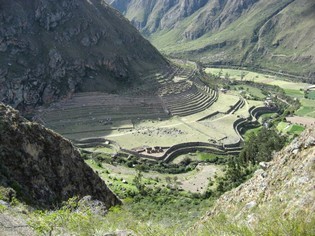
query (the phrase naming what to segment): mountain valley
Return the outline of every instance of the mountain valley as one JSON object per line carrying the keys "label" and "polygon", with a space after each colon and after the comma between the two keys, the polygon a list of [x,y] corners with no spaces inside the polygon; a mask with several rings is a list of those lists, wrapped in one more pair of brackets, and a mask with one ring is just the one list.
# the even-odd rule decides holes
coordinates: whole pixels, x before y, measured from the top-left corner
{"label": "mountain valley", "polygon": [[112,6],[122,12],[135,26],[147,38],[160,50],[167,55],[186,58],[198,61],[206,65],[247,67],[258,70],[271,70],[275,72],[283,72],[309,80],[314,81],[314,49],[315,6],[314,2],[305,0],[299,1],[289,0],[272,2],[267,0],[228,1],[224,0],[184,1],[153,1],[133,0],[127,1],[109,0]]}
{"label": "mountain valley", "polygon": [[5,0],[0,3],[0,235],[149,235],[315,235],[315,190],[314,186],[315,168],[315,70],[314,47],[315,6],[312,1],[300,0],[269,1],[265,0],[75,0],[37,0],[33,1]]}

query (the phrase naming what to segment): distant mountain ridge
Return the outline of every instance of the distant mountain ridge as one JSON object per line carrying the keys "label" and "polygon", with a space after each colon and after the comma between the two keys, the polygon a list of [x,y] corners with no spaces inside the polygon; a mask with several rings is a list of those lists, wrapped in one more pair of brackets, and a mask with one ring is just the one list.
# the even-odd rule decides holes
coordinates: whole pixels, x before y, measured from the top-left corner
{"label": "distant mountain ridge", "polygon": [[167,54],[186,57],[200,61],[205,64],[226,65],[238,65],[269,69],[276,71],[284,71],[292,74],[301,75],[315,81],[315,2],[306,0],[287,0],[279,1],[257,0],[237,0],[233,1],[223,0],[130,0],[126,1],[116,0],[110,0],[111,6],[121,11],[158,49]]}
{"label": "distant mountain ridge", "polygon": [[129,86],[136,83],[138,77],[154,70],[164,69],[168,64],[158,51],[134,29],[126,19],[117,11],[108,6],[103,0],[33,0],[2,0],[0,4],[0,100],[21,110],[48,103],[70,95],[78,91],[94,91],[117,92],[121,86]]}

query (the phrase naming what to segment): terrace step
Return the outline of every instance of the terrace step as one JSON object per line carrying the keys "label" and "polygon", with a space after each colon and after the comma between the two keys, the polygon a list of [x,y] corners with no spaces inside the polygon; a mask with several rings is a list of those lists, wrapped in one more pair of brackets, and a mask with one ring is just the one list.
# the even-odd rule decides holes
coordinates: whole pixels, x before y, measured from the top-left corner
{"label": "terrace step", "polygon": [[105,109],[100,110],[99,108],[94,110],[87,107],[86,109],[77,109],[58,111],[52,112],[48,112],[40,117],[47,122],[59,121],[61,119],[80,119],[80,118],[84,119],[88,119],[92,117],[96,119],[97,117],[108,118],[120,115],[121,116],[126,116],[126,118],[132,117],[136,116],[140,118],[149,116],[160,117],[160,118],[167,117],[167,115],[161,107],[161,109],[151,108],[143,109],[139,110],[134,107],[127,107],[123,110]]}
{"label": "terrace step", "polygon": [[215,102],[217,97],[217,93],[213,90],[210,90],[210,93],[204,92],[206,91],[196,86],[194,84],[191,89],[186,91],[186,92],[181,94],[178,96],[173,96],[171,95],[167,96],[163,96],[162,98],[165,104],[173,115],[185,116],[200,112],[208,108]]}
{"label": "terrace step", "polygon": [[200,92],[197,93],[193,95],[195,96],[187,97],[183,98],[172,101],[166,101],[166,103],[171,109],[174,108],[174,109],[179,108],[185,108],[191,106],[189,105],[194,105],[199,102],[205,100],[210,97],[202,93],[198,93]]}
{"label": "terrace step", "polygon": [[238,110],[244,106],[245,105],[245,101],[242,97],[237,104],[235,106],[231,112],[233,114]]}
{"label": "terrace step", "polygon": [[177,94],[173,93],[174,94],[169,94],[161,96],[163,100],[168,101],[172,102],[171,101],[175,100],[189,96],[192,97],[196,95],[194,94],[198,92],[198,90],[196,86],[192,86],[186,90],[181,92],[182,93]]}
{"label": "terrace step", "polygon": [[196,107],[195,109],[191,109],[178,111],[174,113],[173,114],[173,115],[186,116],[191,115],[196,113],[201,112],[208,108],[214,103],[215,99],[212,100],[207,104],[201,107]]}
{"label": "terrace step", "polygon": [[177,106],[171,107],[171,111],[174,112],[190,109],[196,109],[200,107],[204,107],[208,108],[209,104],[210,104],[211,98],[209,97],[205,97],[204,99],[197,101],[196,100],[192,101],[186,105]]}
{"label": "terrace step", "polygon": [[193,147],[189,147],[185,148],[186,147],[179,148],[175,150],[168,155],[164,159],[165,162],[170,162],[175,158],[180,155],[189,153],[190,152],[194,152],[198,151],[205,152],[209,152],[220,155],[222,155],[225,153],[221,150],[213,147],[203,146],[191,146]]}

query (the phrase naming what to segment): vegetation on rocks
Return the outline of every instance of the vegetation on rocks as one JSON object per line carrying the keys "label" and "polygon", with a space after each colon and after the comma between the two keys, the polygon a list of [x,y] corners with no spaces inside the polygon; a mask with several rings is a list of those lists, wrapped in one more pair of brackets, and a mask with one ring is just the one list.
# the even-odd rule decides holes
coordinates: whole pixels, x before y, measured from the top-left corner
{"label": "vegetation on rocks", "polygon": [[239,155],[240,156],[230,157],[228,161],[227,168],[226,172],[224,176],[218,179],[218,185],[217,190],[222,193],[227,191],[236,187],[242,183],[251,176],[252,173],[259,168],[259,163],[272,161],[273,156],[274,152],[278,151],[282,149],[286,143],[286,137],[278,133],[273,129],[262,128],[256,133],[252,132]]}
{"label": "vegetation on rocks", "polygon": [[108,188],[105,184],[82,159],[78,150],[74,147],[70,141],[36,123],[33,123],[21,117],[17,111],[0,103],[1,136],[0,134],[0,186],[9,187],[13,189],[18,199],[34,206],[50,208],[73,196],[81,196],[90,195],[94,198],[103,201],[108,208],[121,202]]}
{"label": "vegetation on rocks", "polygon": [[[313,235],[315,231],[314,224],[314,190],[313,185],[315,176],[314,167],[315,137],[314,128],[310,128],[303,132],[302,135],[295,139],[280,151],[273,155],[273,159],[269,162],[262,163],[260,169],[256,170],[252,177],[238,187],[222,195],[203,219],[196,224],[193,232],[198,232],[198,229],[205,233],[217,232],[219,231],[228,233],[234,229],[236,235],[252,235],[256,234],[269,235]],[[227,232],[221,226],[214,223],[223,215],[227,224],[222,224],[228,228]]]}

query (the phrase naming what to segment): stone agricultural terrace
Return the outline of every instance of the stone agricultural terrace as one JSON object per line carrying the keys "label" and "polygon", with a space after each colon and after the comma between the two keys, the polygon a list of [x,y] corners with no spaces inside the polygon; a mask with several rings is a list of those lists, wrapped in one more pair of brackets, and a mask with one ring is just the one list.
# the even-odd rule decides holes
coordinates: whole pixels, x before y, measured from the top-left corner
{"label": "stone agricultural terrace", "polygon": [[[196,68],[183,68],[174,66],[171,70],[161,74],[155,73],[142,79],[143,83],[136,88],[131,89],[121,94],[110,94],[97,92],[91,93],[78,93],[66,100],[52,104],[49,108],[40,108],[34,118],[48,127],[75,141],[86,140],[99,137],[118,144],[119,149],[136,155],[161,159],[170,158],[175,155],[178,150],[182,153],[198,150],[220,152],[221,154],[238,151],[243,139],[239,132],[240,127],[247,122],[257,122],[255,118],[249,111],[255,107],[263,106],[262,102],[244,100],[241,96],[226,92],[222,92],[212,89],[203,83]],[[154,147],[160,147],[159,152],[155,151]],[[148,88],[152,92],[148,94]],[[230,150],[226,147],[234,147]]]}

